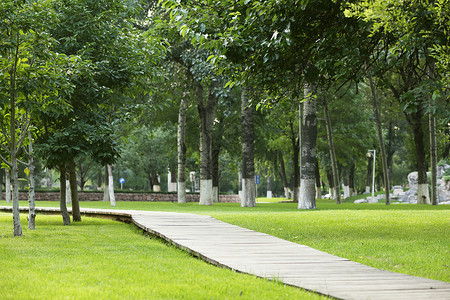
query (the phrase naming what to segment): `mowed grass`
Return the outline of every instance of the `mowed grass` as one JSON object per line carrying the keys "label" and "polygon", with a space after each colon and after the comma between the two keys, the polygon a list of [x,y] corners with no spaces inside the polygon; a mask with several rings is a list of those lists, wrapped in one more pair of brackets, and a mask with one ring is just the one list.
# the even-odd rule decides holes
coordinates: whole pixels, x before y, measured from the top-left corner
{"label": "mowed grass", "polygon": [[[269,234],[359,262],[382,269],[450,282],[450,207],[445,205],[437,206],[408,204],[393,204],[389,206],[382,204],[362,204],[344,203],[337,206],[333,200],[318,200],[318,210],[310,211],[297,210],[297,203],[258,203],[256,208],[241,208],[239,204],[217,203],[212,206],[200,206],[196,203],[179,204],[175,203],[133,202],[117,202],[116,209],[127,209],[184,212],[211,215],[220,220]],[[80,207],[111,208],[107,202],[82,202]],[[38,202],[38,206],[58,206],[57,202]]]}
{"label": "mowed grass", "polygon": [[2,272],[0,272],[0,299],[237,299],[324,299],[326,298],[293,287],[220,268],[210,265],[157,239],[152,239],[145,235],[133,225],[100,219],[84,218],[82,222],[66,226],[61,226],[61,217],[37,215],[37,230],[31,231],[26,228],[27,222],[25,218],[21,219],[24,229],[24,237],[12,238],[12,214],[0,213],[0,263]]}

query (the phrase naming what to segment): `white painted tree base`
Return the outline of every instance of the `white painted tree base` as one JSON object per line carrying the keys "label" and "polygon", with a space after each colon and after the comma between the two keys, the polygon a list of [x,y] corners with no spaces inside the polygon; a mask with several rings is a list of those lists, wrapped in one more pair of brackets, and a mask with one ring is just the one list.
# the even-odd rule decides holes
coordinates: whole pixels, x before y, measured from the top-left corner
{"label": "white painted tree base", "polygon": [[177,195],[178,203],[186,203],[186,182],[178,182],[178,188]]}
{"label": "white painted tree base", "polygon": [[213,188],[212,179],[206,180],[202,179],[204,180],[200,180],[200,198],[199,205],[213,205]]}
{"label": "white painted tree base", "polygon": [[371,191],[371,187],[370,186],[366,186],[365,189],[365,193],[370,193]]}
{"label": "white painted tree base", "polygon": [[243,196],[241,199],[241,207],[255,207],[256,205],[256,189],[255,182],[254,178],[243,178],[242,181]]}
{"label": "white painted tree base", "polygon": [[156,192],[160,192],[161,190],[161,189],[160,185],[153,185],[153,191]]}
{"label": "white painted tree base", "polygon": [[349,198],[351,194],[350,191],[350,187],[345,185],[344,186],[344,199],[348,198],[348,196]]}
{"label": "white painted tree base", "polygon": [[417,196],[418,201],[416,202],[419,204],[431,204],[430,198],[429,197],[428,184],[418,184]]}
{"label": "white painted tree base", "polygon": [[177,190],[177,183],[175,182],[169,182],[168,187],[168,192],[176,192]]}
{"label": "white painted tree base", "polygon": [[299,209],[316,209],[315,196],[315,179],[301,179],[300,188],[300,192],[298,206]]}
{"label": "white painted tree base", "polygon": [[273,191],[267,191],[266,197],[268,198],[272,198],[273,197],[272,192]]}

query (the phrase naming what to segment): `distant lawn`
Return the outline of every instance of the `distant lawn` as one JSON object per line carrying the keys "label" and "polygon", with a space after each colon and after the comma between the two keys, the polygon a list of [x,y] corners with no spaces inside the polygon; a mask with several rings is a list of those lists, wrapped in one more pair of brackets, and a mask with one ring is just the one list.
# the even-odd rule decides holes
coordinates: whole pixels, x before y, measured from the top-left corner
{"label": "distant lawn", "polygon": [[[450,260],[450,206],[444,205],[439,206],[408,204],[393,204],[389,206],[382,204],[361,204],[345,203],[337,206],[333,200],[318,200],[318,211],[302,211],[297,209],[297,203],[260,203],[254,208],[241,208],[239,204],[221,203],[210,206],[200,206],[196,203],[179,204],[175,203],[135,202],[117,202],[117,209],[126,209],[185,212],[211,215],[220,220],[269,234],[359,262],[382,269],[450,282],[449,264]],[[107,202],[82,202],[80,207],[111,208]],[[57,202],[38,202],[38,206],[58,206]],[[28,205],[25,201],[21,205]]]}
{"label": "distant lawn", "polygon": [[[12,238],[12,214],[0,213],[0,283],[0,299],[238,299],[324,299],[324,297],[275,282],[215,267],[193,257],[187,253],[166,244],[158,239],[151,239],[132,225],[102,219],[84,218],[83,222],[67,226],[61,226],[61,217],[39,215],[37,219],[37,230],[31,231],[24,226],[24,237]],[[26,218],[21,221],[26,225]]]}

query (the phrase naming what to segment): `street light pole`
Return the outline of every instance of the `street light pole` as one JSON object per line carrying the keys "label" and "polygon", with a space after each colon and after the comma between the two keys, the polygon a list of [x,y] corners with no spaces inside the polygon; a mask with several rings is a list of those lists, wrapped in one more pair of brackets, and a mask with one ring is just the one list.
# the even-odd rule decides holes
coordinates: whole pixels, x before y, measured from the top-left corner
{"label": "street light pole", "polygon": [[372,201],[374,201],[375,182],[375,164],[376,154],[376,150],[368,150],[368,156],[369,158],[372,154],[373,151],[373,166],[372,183]]}

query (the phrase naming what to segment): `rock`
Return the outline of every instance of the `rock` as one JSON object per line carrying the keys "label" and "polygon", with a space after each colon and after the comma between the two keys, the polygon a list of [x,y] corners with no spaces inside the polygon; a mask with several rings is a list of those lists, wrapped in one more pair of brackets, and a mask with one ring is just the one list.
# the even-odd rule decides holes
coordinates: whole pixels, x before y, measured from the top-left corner
{"label": "rock", "polygon": [[354,203],[367,203],[367,199],[358,199],[360,200],[355,200]]}
{"label": "rock", "polygon": [[366,199],[368,204],[369,203],[378,203],[378,198],[376,197],[375,196],[372,200],[372,197],[368,197]]}
{"label": "rock", "polygon": [[450,201],[445,201],[447,202],[440,202],[439,205],[450,205]]}

